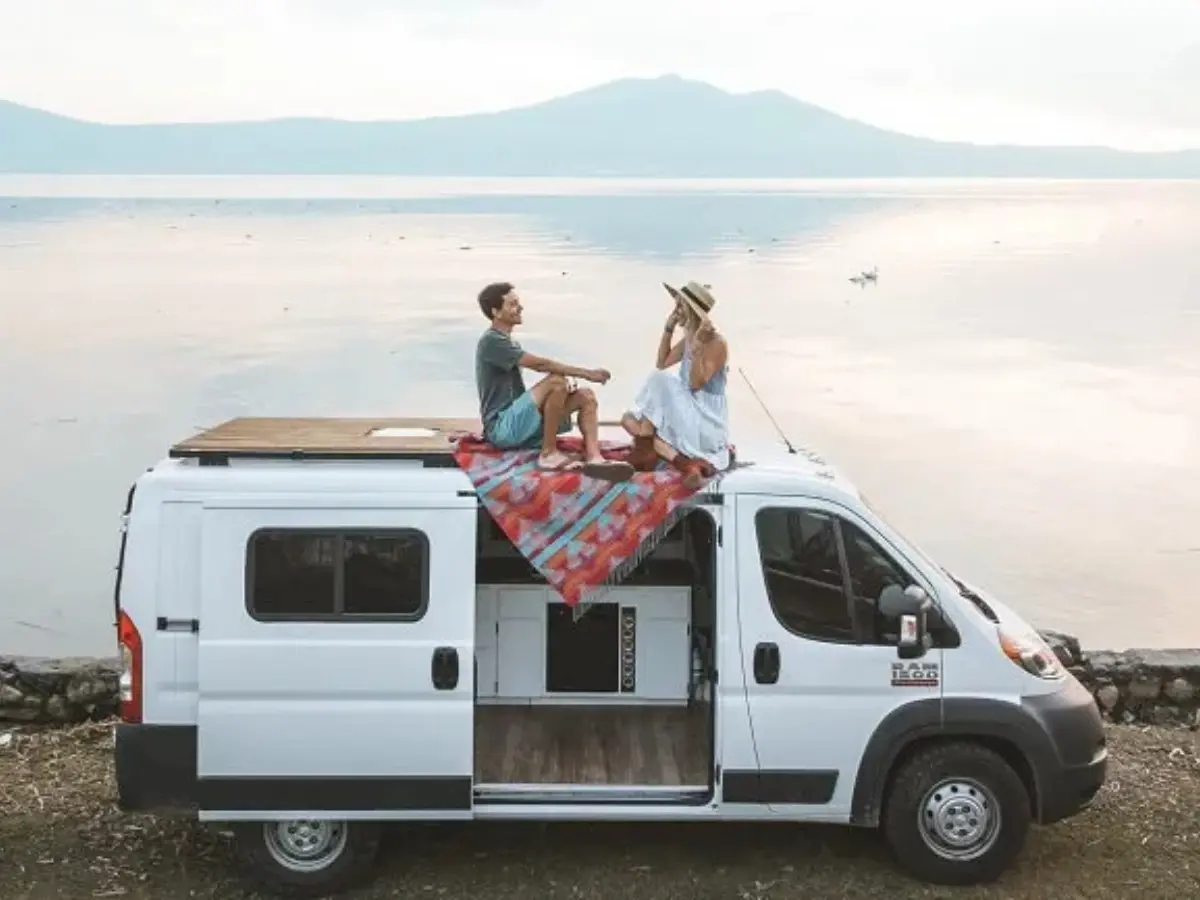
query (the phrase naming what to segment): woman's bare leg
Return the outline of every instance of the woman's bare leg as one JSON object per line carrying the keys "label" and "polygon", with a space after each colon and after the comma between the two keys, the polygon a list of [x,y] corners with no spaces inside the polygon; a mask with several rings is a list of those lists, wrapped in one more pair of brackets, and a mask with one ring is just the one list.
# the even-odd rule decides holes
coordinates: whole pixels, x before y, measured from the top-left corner
{"label": "woman's bare leg", "polygon": [[669,463],[673,462],[679,454],[676,450],[656,435],[653,440],[654,448],[658,455]]}
{"label": "woman's bare leg", "polygon": [[651,471],[658,465],[658,456],[653,444],[654,426],[649,420],[639,418],[628,412],[622,416],[620,421],[622,426],[632,437],[632,448],[628,457],[628,462],[636,469],[640,471]]}
{"label": "woman's bare leg", "polygon": [[622,417],[620,421],[623,428],[633,437],[649,437],[655,433],[654,425],[649,421],[645,419],[640,419],[636,417],[631,413],[626,412]]}

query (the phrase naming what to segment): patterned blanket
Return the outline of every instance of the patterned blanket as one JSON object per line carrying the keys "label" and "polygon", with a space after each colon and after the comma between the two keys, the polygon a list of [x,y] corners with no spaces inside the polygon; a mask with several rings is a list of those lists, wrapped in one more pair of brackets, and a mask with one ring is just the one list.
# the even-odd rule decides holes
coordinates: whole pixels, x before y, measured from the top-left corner
{"label": "patterned blanket", "polygon": [[[596,599],[604,589],[620,582],[644,559],[687,510],[681,506],[696,492],[683,486],[681,474],[661,463],[653,472],[636,472],[629,481],[615,483],[574,472],[547,472],[536,469],[539,450],[501,451],[473,435],[459,439],[454,455],[458,465],[467,473],[486,509],[525,558],[556,588],[569,606]],[[629,453],[629,446],[602,442],[600,451],[607,459],[621,460]],[[559,438],[559,450],[570,453],[581,453],[581,438]]]}

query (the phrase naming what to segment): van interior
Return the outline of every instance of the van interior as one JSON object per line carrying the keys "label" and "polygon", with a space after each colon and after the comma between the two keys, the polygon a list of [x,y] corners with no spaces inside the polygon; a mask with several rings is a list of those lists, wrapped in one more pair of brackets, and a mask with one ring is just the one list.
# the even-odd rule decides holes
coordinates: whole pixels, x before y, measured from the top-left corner
{"label": "van interior", "polygon": [[475,742],[475,785],[479,800],[522,802],[616,799],[703,802],[712,791],[713,743],[712,687],[716,584],[716,528],[712,516],[702,506],[688,511],[624,581],[577,608],[570,608],[515,547],[484,509],[478,511]]}

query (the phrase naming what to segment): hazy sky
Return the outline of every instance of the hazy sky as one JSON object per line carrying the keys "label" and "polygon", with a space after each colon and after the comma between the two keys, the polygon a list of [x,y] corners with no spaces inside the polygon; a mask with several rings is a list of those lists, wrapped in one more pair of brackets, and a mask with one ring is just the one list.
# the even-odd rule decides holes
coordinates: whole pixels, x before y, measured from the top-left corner
{"label": "hazy sky", "polygon": [[736,91],[773,87],[855,118],[921,135],[982,141],[1102,143],[1131,148],[1200,147],[1200,0],[581,0],[0,0],[0,98],[95,120],[121,122],[317,115],[364,119],[452,114],[522,105],[620,77],[678,73]]}

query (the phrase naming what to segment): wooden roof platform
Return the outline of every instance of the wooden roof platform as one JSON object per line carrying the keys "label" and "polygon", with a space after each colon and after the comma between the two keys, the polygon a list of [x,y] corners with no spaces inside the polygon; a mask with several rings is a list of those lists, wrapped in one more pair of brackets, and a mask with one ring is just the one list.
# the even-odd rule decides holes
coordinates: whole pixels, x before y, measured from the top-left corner
{"label": "wooden roof platform", "polygon": [[434,418],[320,418],[238,417],[203,431],[173,446],[170,451],[171,458],[227,459],[232,458],[320,458],[331,459],[424,457],[431,455],[449,455],[458,436],[464,433],[479,433],[482,424],[476,419]]}

